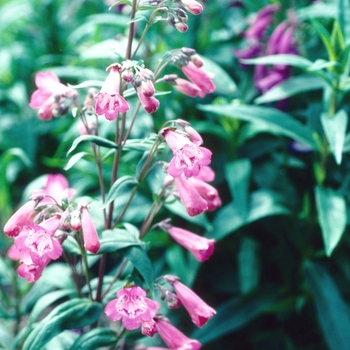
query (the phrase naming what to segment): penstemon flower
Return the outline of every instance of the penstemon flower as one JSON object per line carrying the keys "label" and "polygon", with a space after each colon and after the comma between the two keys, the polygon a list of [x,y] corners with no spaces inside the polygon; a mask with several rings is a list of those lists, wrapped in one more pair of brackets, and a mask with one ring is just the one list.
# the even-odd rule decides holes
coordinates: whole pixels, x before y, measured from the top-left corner
{"label": "penstemon flower", "polygon": [[[61,115],[60,110],[60,105],[64,98],[76,99],[78,95],[74,89],[69,88],[62,84],[57,76],[52,72],[41,73],[41,72],[36,74],[35,80],[36,86],[39,88],[32,94],[30,102],[30,107],[35,109],[39,109],[38,114],[40,119],[45,120],[50,120],[55,115]],[[66,110],[61,108],[62,112]]]}
{"label": "penstemon flower", "polygon": [[137,286],[134,286],[129,288],[123,288],[117,292],[117,298],[109,302],[104,309],[105,314],[113,321],[122,320],[123,325],[126,329],[133,330],[139,328],[144,323],[148,323],[144,327],[144,332],[147,333],[146,328],[154,328],[149,326],[154,316],[155,316],[158,308],[157,304],[152,300],[146,297],[146,292],[141,288]]}
{"label": "penstemon flower", "polygon": [[197,350],[202,347],[200,342],[194,339],[191,339],[187,337],[180,331],[175,327],[165,320],[159,318],[155,318],[156,323],[158,331],[160,336],[170,349],[175,350],[185,349],[188,350]]}
{"label": "penstemon flower", "polygon": [[107,120],[112,120],[116,119],[119,113],[123,113],[129,110],[129,106],[125,99],[120,95],[120,65],[116,64],[108,67],[107,70],[109,73],[99,93],[95,96],[96,100],[96,114],[100,115],[104,115]]}
{"label": "penstemon flower", "polygon": [[173,286],[174,289],[182,304],[188,312],[193,322],[196,326],[200,328],[204,326],[210,318],[211,319],[216,313],[216,311],[205,303],[200,297],[189,288],[180,282],[178,281],[178,277],[170,275],[165,275],[164,279]]}
{"label": "penstemon flower", "polygon": [[171,225],[166,222],[162,222],[159,226],[165,230],[170,234],[172,238],[185,248],[189,250],[195,256],[198,261],[203,262],[209,259],[214,252],[214,248],[215,240],[213,239],[209,239],[202,237],[184,229],[177,227]]}
{"label": "penstemon flower", "polygon": [[182,173],[187,177],[195,176],[199,173],[201,165],[206,165],[210,164],[212,155],[211,151],[194,143],[188,138],[178,132],[175,131],[170,128],[163,130],[163,135],[167,143],[173,152],[174,156],[169,165],[168,169],[168,173],[175,178],[175,177],[179,177]]}

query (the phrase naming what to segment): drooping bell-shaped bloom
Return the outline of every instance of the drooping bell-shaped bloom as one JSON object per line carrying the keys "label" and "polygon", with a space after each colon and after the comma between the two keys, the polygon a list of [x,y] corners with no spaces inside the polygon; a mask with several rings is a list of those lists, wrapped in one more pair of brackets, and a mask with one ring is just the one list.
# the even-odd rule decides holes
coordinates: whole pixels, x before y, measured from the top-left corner
{"label": "drooping bell-shaped bloom", "polygon": [[208,239],[181,228],[172,226],[169,224],[159,225],[168,232],[172,237],[176,241],[185,248],[189,250],[195,256],[198,261],[203,262],[209,259],[214,252],[215,244],[215,239]]}
{"label": "drooping bell-shaped bloom", "polygon": [[202,5],[198,2],[194,0],[180,0],[180,1],[187,10],[191,13],[195,15],[199,15],[203,10],[203,9]]}
{"label": "drooping bell-shaped bloom", "polygon": [[81,208],[81,226],[84,239],[84,245],[85,249],[89,251],[94,254],[95,254],[99,251],[100,247],[100,243],[97,231],[94,224],[88,211],[88,207],[86,203],[79,203],[79,204]]}
{"label": "drooping bell-shaped bloom", "polygon": [[212,211],[216,209],[221,206],[222,203],[217,190],[212,186],[204,181],[201,180],[196,178],[197,177],[193,177],[188,179],[189,182],[193,185],[196,190],[205,201],[206,199],[208,206],[208,211]]}
{"label": "drooping bell-shaped bloom", "polygon": [[173,86],[175,89],[184,94],[191,97],[196,97],[200,95],[201,91],[201,89],[196,85],[185,79],[180,78],[176,78],[174,81]]}
{"label": "drooping bell-shaped bloom", "polygon": [[187,177],[196,176],[199,172],[201,165],[206,165],[210,164],[212,152],[206,148],[198,146],[197,144],[190,141],[190,139],[179,133],[169,128],[163,131],[163,135],[167,143],[173,152],[174,156],[171,161],[168,168],[168,173],[175,178],[179,176],[183,173]]}
{"label": "drooping bell-shaped bloom", "polygon": [[206,71],[202,68],[196,67],[194,63],[191,60],[187,65],[183,66],[182,69],[183,73],[196,85],[202,90],[199,94],[200,97],[204,97],[206,94],[214,92],[216,88],[214,83],[211,79],[215,76],[214,75]]}
{"label": "drooping bell-shaped bloom", "polygon": [[4,232],[7,236],[12,237],[16,237],[20,232],[24,226],[33,225],[33,218],[35,213],[35,209],[36,201],[30,200],[17,210],[7,222],[4,228]]}
{"label": "drooping bell-shaped bloom", "polygon": [[171,350],[199,350],[202,346],[200,342],[194,339],[191,339],[186,336],[180,331],[175,327],[168,322],[157,317],[155,320],[157,324],[158,331],[160,336],[167,345]]}
{"label": "drooping bell-shaped bloom", "polygon": [[96,99],[96,103],[95,107],[97,115],[104,115],[107,120],[115,120],[117,117],[119,112],[123,113],[130,109],[129,108],[128,104],[124,98],[120,94],[120,65],[116,64],[111,66],[106,69],[109,70],[109,74],[104,82],[100,91],[95,97]]}
{"label": "drooping bell-shaped bloom", "polygon": [[198,192],[194,187],[188,180],[188,179],[183,176],[178,177],[174,178],[175,183],[177,187],[178,192],[182,202],[187,212],[191,216],[195,216],[200,214],[208,210],[208,205],[207,201],[202,198]]}
{"label": "drooping bell-shaped bloom", "polygon": [[157,313],[158,305],[154,301],[146,297],[146,292],[141,288],[137,286],[134,286],[130,288],[123,288],[117,292],[117,298],[109,302],[104,309],[105,314],[113,321],[116,321],[122,319],[123,326],[127,329],[132,330],[136,329],[141,326],[142,323],[151,321]]}
{"label": "drooping bell-shaped bloom", "polygon": [[166,275],[164,278],[172,285],[177,295],[181,301],[183,305],[188,312],[191,317],[192,321],[196,326],[200,328],[206,324],[208,320],[212,318],[216,313],[216,311],[208,305],[195,293],[189,288],[180,282],[176,276]]}
{"label": "drooping bell-shaped bloom", "polygon": [[[32,260],[33,264],[42,265],[47,265],[50,260],[55,260],[59,258],[62,254],[62,247],[60,244],[53,236],[59,225],[59,218],[54,218],[50,223],[45,226],[52,228],[49,229],[42,226],[45,225],[45,221],[41,226],[25,226],[15,240],[15,245],[18,251],[23,254],[27,254]],[[54,225],[53,220],[57,220]]]}
{"label": "drooping bell-shaped bloom", "polygon": [[66,97],[74,99],[78,96],[78,93],[73,89],[66,86],[62,84],[57,76],[52,72],[48,72],[44,73],[40,72],[36,74],[35,81],[36,85],[38,89],[32,94],[29,106],[35,109],[39,109],[38,116],[43,120],[50,120],[53,115],[53,104],[60,101],[60,99]]}
{"label": "drooping bell-shaped bloom", "polygon": [[160,103],[159,104],[159,100],[158,100],[153,96],[148,97],[143,94],[142,90],[142,86],[140,85],[136,90],[138,96],[142,106],[147,113],[150,114],[155,112],[158,108]]}
{"label": "drooping bell-shaped bloom", "polygon": [[21,259],[20,264],[17,270],[18,276],[27,280],[28,283],[36,282],[41,276],[44,269],[47,265],[48,264],[34,264],[29,256],[26,257]]}

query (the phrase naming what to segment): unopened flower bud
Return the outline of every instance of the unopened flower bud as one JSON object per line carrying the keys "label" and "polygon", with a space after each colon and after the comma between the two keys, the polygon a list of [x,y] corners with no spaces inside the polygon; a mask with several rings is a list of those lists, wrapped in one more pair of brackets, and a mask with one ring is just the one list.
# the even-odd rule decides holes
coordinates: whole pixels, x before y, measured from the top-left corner
{"label": "unopened flower bud", "polygon": [[69,208],[62,213],[60,223],[61,228],[66,230],[70,228],[70,223],[71,217]]}
{"label": "unopened flower bud", "polygon": [[181,47],[181,52],[183,52],[186,56],[191,57],[191,56],[196,54],[196,50],[191,48],[183,47],[182,49]]}
{"label": "unopened flower bud", "polygon": [[71,212],[70,222],[70,226],[73,231],[79,231],[81,228],[81,214],[80,210],[76,210],[78,209],[75,210]]}
{"label": "unopened flower bud", "polygon": [[126,82],[131,82],[134,76],[131,70],[129,69],[125,69],[121,74],[122,79]]}
{"label": "unopened flower bud", "polygon": [[190,57],[190,58],[192,62],[193,62],[196,67],[200,68],[202,67],[204,63],[202,59],[198,54],[195,54]]}
{"label": "unopened flower bud", "polygon": [[188,19],[187,13],[182,9],[178,8],[176,8],[172,10],[174,11],[174,12],[181,22],[186,22]]}
{"label": "unopened flower bud", "polygon": [[89,88],[84,102],[84,106],[89,109],[93,109],[95,105],[95,96],[97,93],[97,89],[93,88]]}
{"label": "unopened flower bud", "polygon": [[66,239],[68,236],[67,232],[61,231],[57,231],[54,236],[55,239],[62,245],[62,244]]}
{"label": "unopened flower bud", "polygon": [[164,81],[170,83],[174,83],[175,81],[178,77],[178,75],[174,74],[168,74],[170,75],[165,75],[163,78]]}
{"label": "unopened flower bud", "polygon": [[176,23],[175,22],[175,27],[178,31],[183,33],[187,31],[188,29],[188,25],[184,23],[180,22]]}
{"label": "unopened flower bud", "polygon": [[168,290],[165,293],[165,300],[167,305],[169,309],[173,309],[181,307],[182,304],[180,300],[177,295]]}

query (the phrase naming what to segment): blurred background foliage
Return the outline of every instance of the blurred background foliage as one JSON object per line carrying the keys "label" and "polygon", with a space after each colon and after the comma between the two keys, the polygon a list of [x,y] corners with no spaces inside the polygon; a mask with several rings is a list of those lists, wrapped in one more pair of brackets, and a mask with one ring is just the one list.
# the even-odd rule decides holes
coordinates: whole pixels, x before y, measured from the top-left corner
{"label": "blurred background foliage", "polygon": [[[342,9],[349,14],[349,1],[280,1],[281,9],[275,15],[274,27],[286,18],[287,9],[293,8],[299,21],[295,33],[299,55],[313,62],[320,59],[326,64],[310,69],[297,62],[291,62],[293,82],[262,95],[254,86],[253,66],[242,67],[233,52],[244,45],[242,34],[248,22],[262,7],[278,1],[243,1],[219,0],[205,3],[202,15],[189,17],[189,30],[184,35],[165,23],[158,23],[151,28],[148,39],[138,58],[144,59],[147,67],[154,69],[158,58],[168,49],[192,47],[205,58],[205,69],[215,73],[216,92],[204,99],[191,99],[175,91],[159,97],[162,105],[154,115],[141,114],[131,136],[141,138],[159,129],[166,120],[181,118],[189,121],[203,135],[205,146],[213,151],[213,167],[217,173],[215,183],[223,202],[222,208],[205,216],[190,218],[176,205],[169,205],[174,224],[217,239],[216,251],[211,260],[201,265],[157,229],[152,231],[147,238],[151,243],[149,252],[157,272],[166,271],[179,276],[217,310],[217,315],[202,329],[194,329],[184,312],[174,322],[187,334],[202,341],[204,349],[242,349],[246,350],[301,349],[348,349],[350,344],[349,289],[350,271],[348,223],[349,197],[350,138],[346,137],[340,151],[343,155],[341,162],[335,160],[327,144],[347,133],[349,98],[346,87],[339,93],[336,111],[344,111],[347,123],[339,125],[340,135],[330,136],[321,122],[321,113],[328,112],[329,86],[319,80],[319,72],[330,80],[349,75],[349,23],[341,21]],[[37,71],[53,70],[64,83],[78,84],[86,80],[105,80],[105,67],[118,60],[125,50],[128,18],[120,7],[108,10],[108,5],[100,1],[66,0],[0,0],[0,213],[1,227],[29,193],[28,186],[44,174],[61,172],[68,161],[66,154],[74,139],[79,135],[76,120],[69,115],[43,123],[28,106],[30,95],[35,90],[34,77]],[[17,278],[15,268],[6,256],[10,241],[0,235],[0,348],[12,348],[12,340],[22,327],[35,302],[46,293],[45,279],[32,286]],[[83,158],[78,165],[64,172],[72,186],[82,193],[97,194],[97,177],[92,163]],[[139,213],[151,202],[152,193],[145,188],[134,202],[133,211],[128,212],[127,219],[137,225]],[[336,45],[334,27],[343,27],[344,45],[337,44],[335,57],[340,73],[328,68],[329,54],[326,43]],[[123,156],[122,173],[135,172],[139,155],[131,152]],[[56,349],[69,349],[65,339],[57,338],[53,343]],[[102,121],[103,136],[111,136],[107,121]],[[286,98],[285,110],[276,109],[276,101]],[[157,179],[155,175],[147,180],[154,189]],[[167,68],[166,73],[179,73],[175,66]],[[146,22],[141,21],[137,23],[138,35]],[[309,147],[295,147],[295,141],[301,142]],[[171,91],[170,87],[164,84],[158,90]],[[168,217],[167,211],[161,211],[159,219]],[[56,281],[51,288],[61,289],[62,285]],[[108,169],[111,159],[103,165]]]}

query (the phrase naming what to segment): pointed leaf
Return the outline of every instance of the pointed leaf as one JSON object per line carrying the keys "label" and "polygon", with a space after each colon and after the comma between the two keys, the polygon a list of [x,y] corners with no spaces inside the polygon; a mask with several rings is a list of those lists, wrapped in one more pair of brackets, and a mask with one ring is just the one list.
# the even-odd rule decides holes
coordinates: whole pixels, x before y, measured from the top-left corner
{"label": "pointed leaf", "polygon": [[23,350],[35,350],[40,349],[53,338],[67,329],[79,329],[87,326],[95,322],[102,312],[102,305],[91,301],[87,299],[75,299],[64,302],[57,307],[40,322],[36,326],[29,335],[23,346]]}
{"label": "pointed leaf", "polygon": [[306,280],[312,294],[315,304],[320,325],[325,339],[328,345],[330,350],[346,350],[349,348],[350,340],[350,316],[347,303],[344,301],[336,285],[327,271],[321,266],[312,262],[307,262],[305,265],[305,274]]}
{"label": "pointed leaf", "polygon": [[343,109],[339,111],[333,116],[326,113],[322,113],[321,118],[322,125],[325,133],[327,137],[331,149],[337,164],[340,165],[342,160],[342,155],[345,139],[348,122],[348,115]]}
{"label": "pointed leaf", "polygon": [[340,240],[345,230],[347,220],[346,211],[346,203],[344,197],[340,195],[330,188],[318,187],[315,188],[315,195],[316,205],[324,243],[326,255],[330,256]]}
{"label": "pointed leaf", "polygon": [[68,151],[67,156],[74,150],[75,150],[78,145],[83,142],[92,142],[102,147],[109,148],[113,148],[117,149],[118,145],[115,143],[107,139],[98,136],[92,135],[82,135],[75,139],[71,147]]}
{"label": "pointed leaf", "polygon": [[225,169],[226,179],[228,183],[235,205],[239,213],[244,220],[248,214],[249,208],[249,186],[251,170],[251,162],[247,159],[242,159],[231,163],[227,164]]}
{"label": "pointed leaf", "polygon": [[241,105],[227,104],[229,105],[199,105],[199,109],[207,112],[251,122],[257,121],[262,122],[268,126],[272,132],[284,135],[293,139],[295,139],[312,147],[316,148],[315,142],[312,135],[311,130],[296,120],[286,113],[280,111],[273,108],[265,107],[261,106]]}
{"label": "pointed leaf", "polygon": [[295,95],[299,93],[321,89],[325,86],[325,81],[319,77],[315,76],[307,75],[302,75],[290,78],[287,80],[273,87],[261,96],[257,98],[254,102],[258,104],[272,102],[287,98]]}
{"label": "pointed leaf", "polygon": [[132,176],[127,175],[120,178],[114,183],[109,192],[105,201],[105,202],[102,207],[101,210],[105,208],[108,204],[114,200],[122,193],[127,190],[129,190],[139,184],[136,178]]}
{"label": "pointed leaf", "polygon": [[279,54],[277,55],[272,55],[251,59],[244,59],[240,60],[242,63],[247,64],[280,64],[293,66],[306,69],[307,68],[312,65],[312,61],[297,55],[287,54]]}
{"label": "pointed leaf", "polygon": [[232,232],[236,231],[241,227],[268,216],[277,215],[285,215],[289,214],[289,210],[280,203],[280,199],[276,194],[271,191],[259,190],[252,193],[250,197],[249,212],[245,220],[241,216],[239,210],[233,203],[230,203],[219,210],[213,222],[213,228],[205,235],[218,241],[222,239]]}
{"label": "pointed leaf", "polygon": [[79,160],[85,156],[89,155],[89,153],[87,152],[80,152],[78,153],[73,155],[69,160],[67,164],[63,169],[66,171],[73,167]]}
{"label": "pointed leaf", "polygon": [[142,276],[150,289],[153,290],[153,283],[154,277],[153,268],[150,260],[144,247],[136,246],[131,247],[127,248],[117,251],[129,260],[134,266]]}
{"label": "pointed leaf", "polygon": [[121,229],[115,229],[111,230],[107,230],[103,231],[100,239],[101,247],[99,251],[99,255],[101,253],[114,252],[120,249],[135,245],[145,245],[145,243],[129,233],[127,230]]}

